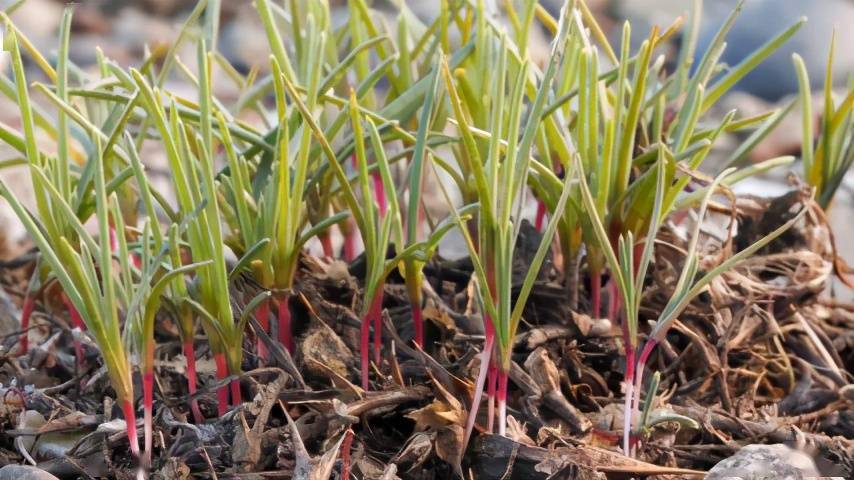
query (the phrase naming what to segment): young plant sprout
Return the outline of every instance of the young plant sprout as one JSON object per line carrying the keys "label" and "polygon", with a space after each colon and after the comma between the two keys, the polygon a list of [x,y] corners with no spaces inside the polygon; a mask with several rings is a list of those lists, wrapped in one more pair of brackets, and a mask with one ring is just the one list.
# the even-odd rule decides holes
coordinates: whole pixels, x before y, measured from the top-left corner
{"label": "young plant sprout", "polygon": [[[464,204],[475,205],[481,200],[480,195],[489,187],[476,184],[484,178],[483,165],[489,154],[489,144],[485,134],[492,126],[492,114],[488,107],[492,104],[484,100],[494,91],[496,61],[494,40],[502,31],[491,24],[485,3],[481,0],[473,7],[476,17],[475,28],[470,30],[468,41],[474,45],[476,51],[452,72],[453,65],[442,64],[443,81],[451,99],[454,115],[451,119],[459,122],[463,116],[466,128],[462,135],[463,142],[452,145],[457,161],[456,169],[444,168],[445,172],[455,179]],[[489,346],[490,356],[485,368],[487,381],[486,390],[488,409],[487,430],[493,431],[495,400],[498,377],[497,355],[491,353],[495,340],[495,332],[489,312],[484,312],[485,348]],[[480,248],[480,231],[477,220],[466,225],[475,248]],[[471,152],[477,150],[477,156],[473,157]]]}
{"label": "young plant sprout", "polygon": [[[72,10],[66,9],[61,28],[61,45],[57,71],[53,76],[57,81],[56,94],[48,95],[59,107],[58,158],[45,157],[36,149],[34,137],[34,120],[27,93],[16,38],[12,35],[9,47],[13,54],[26,141],[24,147],[29,159],[34,190],[37,194],[39,210],[38,224],[3,185],[3,193],[22,220],[39,247],[43,259],[62,288],[61,299],[69,311],[73,326],[79,331],[87,328],[104,357],[108,373],[127,421],[128,435],[132,453],[139,457],[130,366],[121,333],[121,314],[134,315],[126,310],[130,302],[130,293],[147,291],[135,276],[128,261],[132,259],[125,240],[125,212],[119,207],[118,192],[126,190],[125,181],[130,175],[124,175],[106,182],[106,157],[113,152],[114,141],[96,129],[67,102],[68,34]],[[76,190],[72,189],[72,180],[77,180],[70,167],[70,158],[74,152],[69,141],[67,115],[71,117],[91,135],[82,136],[94,152],[83,170]],[[145,369],[143,376],[146,417],[146,456],[150,457],[151,394],[150,369]],[[88,215],[95,213],[99,230],[99,243],[92,238],[83,225]],[[74,345],[79,367],[83,355],[79,338],[74,338]],[[153,352],[153,331],[142,348]],[[119,269],[113,267],[112,254],[118,254]],[[102,140],[108,140],[107,148],[102,150]],[[83,208],[84,199],[91,204]],[[45,91],[43,85],[35,85]]]}
{"label": "young plant sprout", "polygon": [[[186,360],[188,392],[192,398],[197,392],[197,374],[195,356],[195,347],[194,343],[195,329],[193,310],[186,301],[190,299],[186,283],[186,279],[182,276],[176,276],[173,280],[170,290],[171,303],[173,312],[178,321],[179,331],[182,343],[182,351]],[[181,245],[177,229],[174,225],[169,231],[169,246],[170,260],[173,268],[179,268],[183,264],[181,256]],[[200,424],[204,418],[201,413],[197,399],[193,398],[190,401],[190,407],[194,420]]]}
{"label": "young plant sprout", "polygon": [[[705,193],[692,233],[684,265],[672,296],[658,318],[642,350],[638,350],[638,331],[640,303],[647,270],[653,258],[655,240],[660,225],[664,218],[665,185],[666,173],[664,165],[667,154],[662,151],[656,164],[655,173],[656,186],[653,213],[639,261],[635,260],[635,241],[632,232],[618,238],[618,246],[615,252],[602,221],[594,214],[588,214],[596,239],[604,253],[622,297],[625,319],[629,331],[625,348],[627,358],[626,363],[623,449],[626,454],[631,453],[633,445],[632,438],[633,426],[637,426],[643,375],[646,363],[655,346],[663,340],[671,325],[696,296],[700,294],[719,275],[732,268],[761,249],[783,233],[798,221],[806,210],[802,208],[800,212],[787,222],[755,243],[733,255],[710,270],[695,281],[700,272],[698,243],[708,204],[713,194],[717,192],[721,180],[732,171],[726,170],[714,180]],[[580,180],[583,204],[588,212],[595,211],[596,205],[586,180]],[[583,179],[583,165],[578,163],[579,177]]]}
{"label": "young plant sprout", "polygon": [[364,294],[361,312],[362,321],[360,333],[361,375],[361,385],[364,391],[369,389],[369,339],[371,326],[373,326],[374,349],[374,362],[379,366],[381,362],[382,303],[385,279],[397,265],[396,259],[387,260],[387,254],[393,238],[397,238],[397,245],[401,245],[403,229],[395,188],[392,181],[383,145],[375,125],[368,118],[367,127],[373,153],[385,191],[391,193],[391,200],[386,208],[374,201],[371,182],[374,177],[368,173],[368,159],[364,141],[362,121],[355,92],[351,91],[349,110],[355,144],[355,152],[354,157],[357,168],[358,185],[361,191],[363,223],[359,228],[364,242],[366,269],[364,284]]}
{"label": "young plant sprout", "polygon": [[[163,250],[157,251],[155,245],[160,241],[155,241],[147,223],[140,239],[142,245],[140,261],[142,282],[135,289],[135,296],[128,311],[128,317],[136,316],[136,333],[139,339],[140,369],[142,374],[144,423],[144,465],[151,466],[153,437],[154,349],[155,317],[161,308],[162,296],[169,288],[180,288],[179,283],[184,281],[183,276],[196,268],[210,264],[210,261],[187,265],[183,265],[179,262],[172,265],[171,269],[165,271],[161,268],[162,262],[167,255]],[[169,232],[170,243],[167,248],[181,248],[177,243],[177,226],[173,225]],[[118,252],[127,254],[127,246],[120,235]],[[194,402],[191,407],[198,423],[202,420],[197,406]],[[121,215],[116,215],[115,227],[122,231]],[[195,389],[195,378],[190,384],[191,395]],[[176,255],[172,255],[170,259],[174,262]],[[118,258],[128,258],[126,254]]]}
{"label": "young plant sprout", "polygon": [[[150,219],[157,219],[154,195],[135,147],[129,134],[125,134],[125,148],[131,161],[131,166],[138,188],[141,203],[148,217],[146,227],[143,231],[140,253],[132,257],[138,260],[133,265],[142,272],[143,278],[153,278],[162,268],[162,264],[168,260],[175,272],[185,272],[191,269],[183,267],[179,228],[175,223],[169,228],[167,238],[163,237],[158,223],[150,226]],[[193,310],[186,302],[189,297],[185,276],[169,273],[172,281],[169,287],[169,303],[177,322],[182,345],[182,351],[186,359],[188,392],[192,398],[197,391],[197,374],[195,360],[194,334],[195,330]],[[146,309],[138,319],[140,324],[139,331],[142,342],[149,342],[153,345],[153,335],[146,334],[144,329],[154,327],[145,316],[149,314]],[[201,423],[204,419],[199,408],[197,399],[191,398],[189,404],[195,423]],[[144,345],[140,350],[144,355],[148,355],[148,345]],[[142,304],[144,297],[138,294],[135,299],[138,304]],[[168,259],[162,259],[163,252],[168,252]],[[146,295],[152,294],[146,290]],[[207,264],[202,263],[195,266]]]}
{"label": "young plant sprout", "polygon": [[[426,95],[419,120],[412,160],[410,167],[405,239],[398,237],[397,244],[399,249],[405,249],[418,243],[419,225],[421,221],[421,193],[423,186],[425,167],[425,163],[428,159],[426,144],[433,114],[433,106],[439,79],[439,71],[434,71],[430,78],[430,88]],[[424,347],[424,328],[422,306],[423,269],[426,262],[430,258],[420,258],[410,255],[401,264],[401,272],[404,278],[411,308],[414,331],[414,341],[420,347]]]}
{"label": "young plant sprout", "polygon": [[[39,151],[36,141],[36,125],[48,128],[44,119],[31,104],[18,38],[21,34],[4,14],[5,25],[7,32],[4,49],[10,53],[15,81],[14,88],[14,98],[19,106],[24,133],[23,140],[14,133],[15,141],[9,144],[15,146],[24,154],[31,168],[44,167],[46,175],[43,179],[32,176],[32,185],[38,213],[49,237],[54,238],[64,235],[73,244],[76,234],[71,223],[75,219],[67,219],[53,214],[53,202],[47,190],[55,188],[63,198],[72,199],[71,151],[69,144],[69,127],[66,112],[60,109],[57,118],[57,126],[54,131],[57,141],[57,158],[49,159]],[[67,97],[67,61],[72,9],[65,8],[60,26],[60,42],[58,70],[54,71],[35,49],[28,47],[28,52],[32,55],[48,77],[55,80],[58,95]],[[78,332],[86,328],[73,302],[61,293],[61,299],[71,318],[72,327]],[[22,327],[27,331],[35,299],[27,296],[22,314]],[[73,341],[78,370],[82,369],[84,351],[76,334]],[[26,332],[22,338],[22,353],[27,352]],[[31,46],[30,42],[24,38],[24,46]]]}
{"label": "young plant sprout", "polygon": [[[373,325],[373,360],[379,366],[381,362],[382,303],[385,280],[391,272],[402,265],[421,264],[435,252],[441,239],[457,223],[447,222],[437,225],[427,240],[409,245],[404,242],[404,230],[397,192],[379,131],[370,118],[364,119],[376,168],[388,197],[386,208],[374,201],[371,188],[374,176],[369,173],[367,151],[364,140],[364,128],[359,105],[354,92],[351,92],[349,109],[355,144],[355,157],[357,161],[357,182],[362,194],[361,219],[359,226],[365,248],[366,268],[361,316],[362,322],[360,334],[361,372],[361,383],[364,390],[369,389],[369,351],[370,330]],[[433,90],[429,92],[422,116],[429,116],[436,84],[434,80]],[[395,248],[394,256],[389,259],[388,254],[392,244]],[[415,146],[422,145],[425,137],[419,136]],[[434,73],[434,78],[438,79],[438,74]]]}
{"label": "young plant sprout", "polygon": [[[94,174],[96,218],[99,230],[99,242],[90,236],[82,224],[74,217],[66,217],[67,225],[73,229],[79,239],[70,239],[64,235],[51,232],[44,223],[31,215],[4,183],[0,181],[0,194],[6,199],[37,245],[44,262],[48,265],[60,284],[64,293],[79,314],[102,354],[110,380],[125,417],[130,448],[134,456],[139,457],[140,452],[136,429],[132,375],[132,369],[122,337],[119,299],[116,292],[116,277],[109,240],[110,216],[110,203],[117,205],[115,196],[108,200],[104,176],[100,142],[96,139],[95,157],[91,160]],[[70,211],[69,205],[63,202],[59,192],[48,183],[48,177],[43,166],[32,164],[30,170],[36,182],[46,186],[45,193],[51,197],[52,204],[59,211]],[[118,208],[113,208],[113,216]]]}
{"label": "young plant sprout", "polygon": [[[474,130],[460,100],[459,90],[447,67],[443,71],[458,130],[462,138],[462,153],[473,174],[480,204],[477,217],[477,249],[467,231],[463,232],[475,267],[478,299],[486,322],[491,322],[495,334],[487,336],[482,355],[472,408],[468,418],[463,444],[467,443],[471,433],[494,348],[498,356],[497,388],[498,428],[501,435],[506,433],[506,399],[513,341],[528,296],[550,245],[558,217],[551,218],[514,304],[511,295],[513,280],[512,266],[516,241],[519,235],[521,223],[520,214],[526,191],[533,143],[541,125],[541,116],[558,68],[563,60],[568,30],[568,9],[564,9],[557,36],[553,43],[551,59],[542,77],[526,116],[528,122],[522,127],[522,113],[530,65],[526,57],[513,64],[506,37],[492,35],[483,40],[483,55],[493,56],[491,72],[498,73],[491,90],[490,132],[485,157],[478,149]],[[565,204],[570,190],[567,177],[559,203],[561,209]],[[509,96],[504,90],[509,87]]]}
{"label": "young plant sprout", "polygon": [[[563,82],[559,85],[556,99],[546,111],[571,115],[569,100],[576,99],[578,111],[569,126],[585,167],[597,208],[595,212],[606,227],[614,249],[620,235],[632,232],[640,241],[650,221],[655,180],[650,170],[659,149],[666,145],[677,159],[693,169],[700,165],[721,133],[746,129],[766,119],[768,115],[736,120],[732,111],[718,126],[700,129],[698,118],[718,101],[722,95],[796,32],[804,21],[799,21],[776,36],[745,60],[722,75],[716,76],[725,38],[740,8],[729,17],[699,62],[694,61],[701,5],[695,1],[676,69],[669,77],[662,77],[663,58],[653,59],[653,52],[678,30],[679,22],[659,34],[655,29],[632,58],[629,50],[630,26],[625,23],[619,58],[611,49],[595,20],[582,9],[574,18],[574,23]],[[565,216],[559,227],[567,286],[574,306],[577,267],[576,258],[582,238],[587,247],[587,264],[590,275],[591,315],[602,316],[601,277],[606,265],[583,215],[578,215],[575,200],[566,212],[549,212]],[[534,188],[539,198],[554,206],[560,184],[545,170],[550,163],[545,157],[537,169]],[[544,140],[537,144],[541,151],[554,153],[560,163],[567,163],[568,153],[553,129],[546,128]],[[670,211],[690,179],[684,176],[674,183],[669,181],[663,211]],[[598,49],[603,50],[615,68],[605,72],[599,70]],[[676,177],[676,164],[668,164],[665,172],[670,180]],[[671,105],[685,103],[676,113],[669,113]],[[610,317],[616,313],[617,302],[612,297]]]}
{"label": "young plant sprout", "polygon": [[816,188],[816,200],[823,209],[828,209],[835,194],[854,161],[854,116],[851,111],[854,107],[854,84],[848,88],[847,94],[838,104],[834,101],[833,88],[833,65],[836,42],[836,35],[834,31],[831,39],[825,75],[824,96],[824,110],[817,138],[815,138],[813,127],[814,119],[809,76],[802,58],[797,54],[792,54],[800,90],[799,100],[802,112],[802,146],[801,153],[805,178],[808,183]]}
{"label": "young plant sprout", "polygon": [[[385,39],[367,14],[367,6],[361,1],[348,4],[352,14],[340,31],[333,32],[330,27],[328,5],[310,3],[303,6],[311,15],[292,15],[289,22],[295,38],[306,36],[296,51],[295,62],[287,54],[269,2],[262,0],[256,4],[276,61],[280,68],[280,73],[273,72],[273,77],[284,75],[295,86],[301,84],[301,88],[306,94],[306,107],[313,112],[321,103],[324,95],[328,101],[331,87],[340,81],[349,67],[355,74],[357,96],[364,105],[360,108],[373,108],[375,102],[372,86],[384,76],[396,84],[394,74],[387,68],[393,58],[383,45]],[[349,207],[353,199],[336,199],[329,193],[336,190],[331,183],[335,179],[342,180],[334,169],[322,167],[319,156],[321,149],[312,147],[309,143],[300,143],[296,157],[304,172],[288,173],[304,183],[291,186],[293,193],[302,196],[291,198],[287,205],[289,222],[293,223],[287,233],[290,237],[301,233],[307,216],[313,226],[310,234],[301,236],[302,244],[315,234],[319,236],[326,255],[332,255],[328,232],[329,226],[342,221],[348,214],[341,207]],[[329,45],[325,38],[347,36],[354,49],[340,62],[328,58]],[[356,222],[349,221],[339,224],[344,238],[344,259],[350,261],[355,257]],[[386,210],[388,202],[380,173],[374,170],[371,175],[377,201],[382,210]],[[283,264],[275,276],[278,288],[285,290],[292,288],[293,276]],[[346,115],[340,115],[322,130],[325,137],[333,138],[345,124]],[[295,267],[301,244],[295,245],[293,240],[281,239],[288,242],[289,259],[284,259]],[[290,114],[279,125],[277,132],[286,128],[296,129],[297,116]],[[381,59],[381,64],[371,71],[368,59],[372,49]],[[280,321],[290,315],[280,299],[279,303]],[[302,142],[310,139],[308,128],[298,132]],[[324,215],[331,208],[339,211],[329,219]],[[351,158],[356,169],[358,162],[354,153]],[[343,100],[337,106],[344,108],[348,101]],[[323,76],[325,69],[325,61],[329,70],[329,75]],[[280,335],[288,335],[287,330],[280,328]],[[303,8],[293,3],[294,12]],[[284,108],[285,98],[277,94]],[[305,212],[297,214],[297,208],[305,208]],[[304,202],[308,202],[307,208],[300,206]]]}
{"label": "young plant sprout", "polygon": [[[199,270],[197,275],[198,301],[190,303],[200,311],[203,326],[209,338],[217,369],[217,377],[224,380],[230,373],[237,375],[241,370],[243,333],[235,320],[231,307],[221,230],[219,202],[214,194],[216,190],[212,157],[215,150],[213,127],[214,113],[210,96],[211,86],[209,55],[202,40],[199,44],[199,85],[200,129],[196,130],[176,114],[178,110],[173,99],[167,116],[160,90],[152,88],[140,72],[132,69],[131,74],[140,94],[140,100],[150,113],[150,117],[161,137],[171,169],[181,215],[188,220],[187,235],[190,253],[195,263],[212,262]],[[229,397],[227,387],[223,386],[218,390],[219,414],[225,414]],[[231,381],[232,404],[241,404],[239,380]]]}
{"label": "young plant sprout", "polygon": [[[245,254],[267,239],[273,240],[261,248],[250,263],[253,275],[261,286],[276,293],[279,341],[291,352],[294,347],[291,328],[291,314],[289,305],[290,291],[293,287],[301,251],[308,240],[349,216],[348,212],[340,212],[321,221],[306,230],[307,216],[305,200],[312,171],[317,169],[317,160],[310,157],[311,147],[311,129],[304,124],[296,128],[292,139],[289,125],[301,115],[295,108],[288,108],[284,83],[287,73],[281,69],[278,60],[272,56],[271,63],[279,126],[276,152],[273,167],[273,176],[260,186],[260,191],[254,195],[249,163],[238,155],[228,132],[224,130],[224,142],[231,174],[222,180],[235,219],[233,229],[240,240],[233,242],[239,255]],[[307,109],[316,109],[319,94],[321,62],[313,62],[306,83]],[[325,47],[325,36],[313,30],[316,26],[310,22],[311,50],[319,56]],[[269,306],[265,303],[258,311],[258,323],[265,329],[268,325]],[[259,341],[259,353],[264,357],[264,347]],[[288,146],[292,141],[297,147],[295,152]]]}

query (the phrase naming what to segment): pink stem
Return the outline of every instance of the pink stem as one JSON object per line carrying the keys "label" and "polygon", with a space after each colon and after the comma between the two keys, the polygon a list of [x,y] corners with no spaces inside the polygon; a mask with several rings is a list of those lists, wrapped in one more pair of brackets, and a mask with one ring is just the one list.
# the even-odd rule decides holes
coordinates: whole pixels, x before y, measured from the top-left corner
{"label": "pink stem", "polygon": [[144,457],[143,462],[146,467],[151,464],[153,440],[153,392],[154,378],[153,371],[147,371],[143,373],[143,396],[144,418]]}
{"label": "pink stem", "polygon": [[638,364],[639,368],[638,371],[637,376],[640,376],[640,367],[644,366],[647,362],[652,352],[658,344],[657,340],[651,337],[644,346],[638,359]]}
{"label": "pink stem", "polygon": [[632,447],[632,416],[633,418],[631,403],[632,404],[634,384],[627,380],[626,383],[626,387],[624,405],[624,424],[623,445],[624,455],[629,456],[633,456]]}
{"label": "pink stem", "polygon": [[497,375],[498,371],[495,365],[493,354],[493,358],[488,368],[487,379],[487,393],[486,391],[488,406],[488,410],[487,431],[491,434],[494,430],[495,408],[495,401],[497,386]]}
{"label": "pink stem", "polygon": [[289,297],[287,295],[278,301],[278,335],[280,343],[292,354],[294,351],[294,345],[292,335],[291,314],[289,306]]}
{"label": "pink stem", "polygon": [[342,252],[345,262],[350,263],[355,259],[356,255],[356,246],[355,241],[356,237],[355,226],[353,228],[345,233],[343,247],[343,252]]}
{"label": "pink stem", "polygon": [[624,455],[631,455],[631,441],[632,419],[633,416],[632,407],[634,383],[635,351],[631,343],[625,343],[626,363],[626,369],[624,379],[625,394],[624,407],[624,426],[623,443]]}
{"label": "pink stem", "polygon": [[[191,339],[183,344],[183,350],[187,364],[187,374],[188,390],[191,397],[195,395],[197,391],[197,375],[195,359],[194,345]],[[190,408],[196,423],[202,423],[204,419],[201,413],[197,399],[193,398],[190,403]]]}
{"label": "pink stem", "polygon": [[231,396],[232,404],[235,406],[242,404],[242,395],[241,390],[240,381],[237,377],[236,379],[231,380],[230,384],[231,388]]}
{"label": "pink stem", "polygon": [[324,257],[329,258],[334,258],[334,251],[332,243],[331,237],[328,232],[324,232],[318,236],[323,250]]}
{"label": "pink stem", "polygon": [[28,336],[31,316],[35,307],[35,298],[28,294],[27,295],[22,306],[21,319],[21,327],[22,333],[19,341],[20,347],[20,355],[25,355],[28,351]]}
{"label": "pink stem", "polygon": [[496,394],[497,394],[498,414],[498,431],[499,435],[504,436],[506,435],[506,425],[507,409],[506,405],[507,401],[508,379],[508,372],[500,369],[498,371],[498,386]]}
{"label": "pink stem", "polygon": [[[224,385],[217,389],[218,405],[218,415],[223,416],[228,410],[229,397],[228,386]],[[216,376],[219,381],[228,377],[228,370],[225,355],[221,353],[214,354],[214,359],[216,366]]]}
{"label": "pink stem", "polygon": [[341,448],[341,461],[342,459],[341,476],[341,480],[349,480],[351,463],[351,448],[354,435],[353,430],[349,429],[345,434],[345,438],[342,443]]}
{"label": "pink stem", "polygon": [[[81,332],[85,331],[85,325],[79,313],[67,296],[63,293],[61,296],[63,302],[70,315],[72,322],[72,328],[77,329]],[[84,353],[82,345],[77,335],[73,333],[73,342],[75,353],[78,370],[82,371],[84,364],[83,366]]]}
{"label": "pink stem", "polygon": [[[270,329],[269,326],[270,306],[269,304],[270,300],[265,300],[258,308],[256,315],[256,318],[260,326],[265,332],[269,333]],[[266,363],[269,357],[269,354],[266,345],[259,334],[256,337],[256,347],[258,356],[261,361]]]}
{"label": "pink stem", "polygon": [[600,318],[601,312],[601,271],[592,271],[590,280],[591,284],[591,300],[592,304],[591,309],[591,317],[595,318]]}
{"label": "pink stem", "polygon": [[126,421],[127,431],[127,435],[129,442],[131,453],[137,458],[139,458],[140,449],[137,435],[135,411],[132,402],[128,400],[123,402],[122,407],[123,413]]}
{"label": "pink stem", "polygon": [[411,307],[413,319],[414,328],[415,332],[415,343],[422,347],[424,346],[424,331],[423,312],[420,303],[416,300],[411,302]]}
{"label": "pink stem", "polygon": [[475,387],[473,400],[466,421],[466,428],[464,433],[464,437],[462,445],[462,451],[465,451],[473,431],[477,413],[483,394],[483,390],[487,375],[488,367],[491,361],[492,354],[494,347],[494,336],[492,337],[487,337],[482,351],[479,369]]}
{"label": "pink stem", "polygon": [[[494,430],[495,406],[495,400],[497,385],[497,375],[498,371],[494,351],[487,368],[487,389],[486,393],[487,399],[487,410],[488,414],[487,425],[487,431],[491,434]],[[490,318],[487,315],[485,326],[485,330],[486,344],[494,344],[495,334],[494,327]]]}
{"label": "pink stem", "polygon": [[[640,415],[640,402],[645,366],[652,352],[658,344],[657,340],[650,338],[644,346],[639,355],[635,372],[634,373],[634,395],[632,409],[632,414],[634,418],[634,421],[639,421]],[[648,402],[656,392],[647,392]]]}
{"label": "pink stem", "polygon": [[537,199],[537,208],[535,220],[535,228],[538,232],[542,232],[545,224],[546,208],[545,203],[541,200]]}
{"label": "pink stem", "polygon": [[362,320],[360,331],[360,353],[361,361],[360,365],[361,375],[361,386],[364,391],[369,391],[369,373],[370,329],[370,316],[365,316]]}
{"label": "pink stem", "polygon": [[380,284],[375,294],[368,314],[369,318],[373,318],[373,324],[374,328],[373,335],[373,343],[374,361],[377,366],[381,366],[382,336],[382,305],[384,292],[383,285]]}
{"label": "pink stem", "polygon": [[[493,432],[495,413],[495,401],[497,390],[498,376],[497,357],[496,352],[492,352],[488,366],[488,370],[487,375],[489,380],[487,385],[488,407],[488,412],[489,418],[487,424],[487,428],[490,433]],[[485,316],[485,330],[486,344],[492,345],[494,350],[495,336],[495,328],[491,316],[487,313]],[[488,287],[491,295],[495,296],[496,286],[494,263],[488,262],[486,271]]]}

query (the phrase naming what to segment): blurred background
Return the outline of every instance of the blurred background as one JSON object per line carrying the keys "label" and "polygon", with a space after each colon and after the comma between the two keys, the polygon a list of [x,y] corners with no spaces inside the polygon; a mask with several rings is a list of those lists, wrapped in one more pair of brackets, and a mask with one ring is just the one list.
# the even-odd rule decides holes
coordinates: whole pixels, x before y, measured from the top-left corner
{"label": "blurred background", "polygon": [[[837,43],[833,82],[844,89],[854,76],[854,0],[747,0],[728,38],[723,60],[732,66],[803,16],[809,20],[793,38],[741,82],[722,104],[725,111],[736,107],[745,116],[766,111],[789,102],[797,92],[797,82],[790,55],[797,52],[804,58],[815,93],[819,95],[823,86],[831,32],[836,29]],[[71,59],[81,68],[93,68],[97,49],[124,66],[138,64],[147,49],[168,47],[177,35],[181,24],[196,2],[192,0],[87,0],[76,2],[71,45]],[[681,16],[686,20],[692,0],[586,0],[614,45],[618,43],[623,24],[627,19],[632,25],[632,43],[635,48],[656,24],[665,29]],[[265,69],[269,52],[252,0],[222,0],[219,50],[243,73],[255,68]],[[28,0],[11,15],[14,22],[48,58],[56,50],[58,23],[66,2],[59,0]],[[800,112],[795,108],[776,130],[752,154],[751,162],[786,154],[800,154]],[[854,243],[843,241],[854,233],[854,222],[850,221],[854,194],[854,177],[849,174],[830,213],[844,258],[854,259]],[[709,0],[704,3],[698,52],[702,52],[726,17],[737,4],[737,0]],[[776,195],[787,189],[785,178],[789,171],[800,172],[800,166],[796,164],[789,169],[783,169],[739,185],[737,190],[743,193],[766,196]],[[428,20],[438,14],[439,0],[406,0],[407,5],[422,19]],[[2,214],[0,232],[12,245],[21,237],[23,230],[15,226],[16,221],[7,212]],[[24,194],[30,181],[23,170],[4,169],[0,175]],[[400,0],[373,0],[372,5],[390,23],[395,21]],[[534,60],[542,64],[548,54],[548,38],[545,32],[533,32]],[[5,98],[0,98],[0,121],[11,126],[19,125],[17,108]],[[154,174],[168,175],[159,152],[150,152],[145,158]],[[237,90],[228,81],[217,82],[217,95],[226,102],[236,98]],[[337,16],[333,21],[345,21],[347,0],[329,0]],[[721,159],[736,146],[739,138],[730,138],[715,145]],[[541,4],[556,16],[562,4],[562,0],[541,0]],[[186,81],[177,76],[170,81],[169,88],[180,92]],[[189,68],[193,68],[194,51],[179,53]],[[8,147],[0,144],[0,161],[12,155]],[[12,0],[0,0],[0,8],[4,9],[19,2]],[[39,80],[39,71],[31,67],[31,80]],[[713,171],[720,166],[711,161],[704,167]],[[8,76],[8,66],[0,61],[0,67]],[[676,37],[672,52],[682,39]],[[822,113],[816,110],[816,122]]]}
{"label": "blurred background", "polygon": [[[728,45],[722,60],[734,65],[773,36],[804,16],[809,21],[788,43],[740,84],[739,89],[767,101],[775,101],[797,90],[797,84],[791,65],[791,54],[797,52],[804,58],[815,86],[822,85],[831,30],[837,29],[838,43],[835,78],[838,84],[846,82],[854,67],[854,51],[846,46],[854,45],[854,0],[745,0],[744,8],[727,40]],[[127,65],[140,59],[147,44],[151,48],[174,41],[180,24],[195,4],[197,0],[87,0],[74,2],[61,0],[27,0],[10,16],[41,51],[48,52],[55,47],[59,19],[65,3],[76,5],[71,52],[74,61],[84,66],[95,61],[95,47],[100,47],[107,56]],[[632,25],[633,48],[645,38],[653,25],[668,27],[678,16],[686,17],[693,0],[586,0],[616,47],[622,25],[627,19]],[[241,70],[247,71],[253,66],[265,66],[268,53],[252,0],[223,0],[222,7],[220,50]],[[726,17],[738,5],[738,0],[714,0],[704,2],[698,51],[702,52]],[[430,20],[438,14],[439,0],[405,0],[406,4],[423,20]],[[394,21],[400,0],[373,0],[372,7],[386,14],[389,22]],[[555,17],[564,2],[560,0],[539,0]],[[340,13],[339,20],[344,21],[347,0],[328,0]],[[20,0],[0,0],[0,8],[6,9]],[[537,38],[546,54],[548,39],[541,34]],[[490,0],[502,5],[504,0]]]}

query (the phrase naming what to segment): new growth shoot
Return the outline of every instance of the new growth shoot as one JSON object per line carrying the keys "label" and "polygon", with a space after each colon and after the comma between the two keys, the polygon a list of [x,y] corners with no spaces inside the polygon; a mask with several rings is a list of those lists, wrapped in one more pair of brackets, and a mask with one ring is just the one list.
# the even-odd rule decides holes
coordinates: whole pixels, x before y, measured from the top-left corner
{"label": "new growth shoot", "polygon": [[[655,170],[656,188],[653,220],[650,224],[639,263],[634,258],[635,242],[632,233],[618,239],[618,250],[613,249],[603,224],[595,215],[589,214],[596,239],[603,251],[621,292],[624,309],[625,320],[628,326],[628,343],[625,347],[627,357],[626,364],[623,446],[626,455],[633,451],[632,434],[639,425],[640,394],[645,366],[655,346],[663,340],[671,325],[696,296],[700,294],[719,275],[733,268],[778,237],[798,221],[805,213],[806,207],[787,222],[755,243],[728,258],[695,280],[700,275],[700,255],[698,244],[709,200],[719,190],[721,180],[733,171],[725,170],[710,185],[702,201],[692,232],[685,262],[673,295],[657,319],[642,350],[638,350],[639,337],[638,333],[640,301],[648,267],[653,258],[655,239],[662,220],[665,185],[664,157],[660,156]],[[586,181],[580,181],[584,208],[589,212],[595,210],[595,202]]]}
{"label": "new growth shoot", "polygon": [[[493,330],[486,326],[488,334],[481,357],[480,370],[475,388],[475,396],[468,417],[463,445],[470,437],[492,355],[497,355],[497,378],[498,430],[503,435],[506,431],[506,399],[513,341],[528,297],[550,246],[559,216],[551,218],[514,303],[512,294],[514,253],[521,226],[521,207],[525,201],[533,144],[542,124],[542,115],[554,78],[563,59],[568,31],[568,9],[565,8],[553,46],[551,58],[525,114],[526,122],[522,127],[526,90],[531,73],[529,59],[514,59],[504,34],[487,36],[483,41],[481,54],[491,58],[491,71],[496,75],[490,92],[489,133],[485,147],[481,150],[475,137],[479,133],[471,125],[465,104],[460,101],[459,88],[445,67],[444,76],[462,145],[458,153],[471,170],[480,203],[477,215],[477,247],[467,231],[463,231],[476,272],[477,296],[485,321],[490,323]],[[563,208],[569,195],[569,178],[567,176],[558,205]]]}

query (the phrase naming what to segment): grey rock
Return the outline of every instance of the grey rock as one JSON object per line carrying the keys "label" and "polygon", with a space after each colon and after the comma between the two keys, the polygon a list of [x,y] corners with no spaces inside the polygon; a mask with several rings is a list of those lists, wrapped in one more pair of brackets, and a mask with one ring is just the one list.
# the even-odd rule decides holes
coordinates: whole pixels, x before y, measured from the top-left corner
{"label": "grey rock", "polygon": [[800,480],[806,477],[815,477],[819,475],[812,458],[783,444],[765,445],[756,444],[745,446],[734,455],[720,462],[709,471],[706,480],[725,480],[737,478],[743,480]]}
{"label": "grey rock", "polygon": [[58,480],[57,477],[47,472],[36,467],[20,465],[8,465],[0,468],[0,480]]}
{"label": "grey rock", "polygon": [[[41,427],[46,423],[46,420],[42,414],[34,410],[26,410],[19,415],[18,422],[18,429],[29,429],[36,430]],[[29,452],[31,451],[37,437],[33,436],[22,436],[18,438],[20,446]]]}
{"label": "grey rock", "polygon": [[[44,461],[63,458],[69,450],[80,442],[85,433],[76,431],[56,431],[34,436],[22,436],[17,438],[18,447],[25,449],[32,458],[45,468]],[[26,410],[19,415],[18,422],[18,428],[24,430],[37,430],[45,425],[47,421],[41,413],[33,410]],[[120,419],[124,428],[124,421]],[[105,423],[98,427],[101,429]]]}

